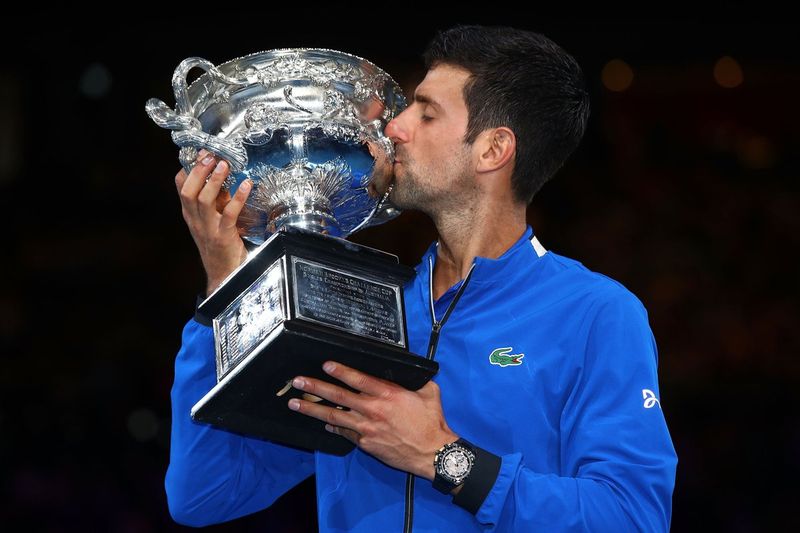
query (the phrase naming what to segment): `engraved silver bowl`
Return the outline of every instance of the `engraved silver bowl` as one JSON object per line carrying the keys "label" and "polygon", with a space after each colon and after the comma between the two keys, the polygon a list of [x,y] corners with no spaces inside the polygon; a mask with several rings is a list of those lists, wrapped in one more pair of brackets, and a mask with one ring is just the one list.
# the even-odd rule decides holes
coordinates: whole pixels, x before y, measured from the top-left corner
{"label": "engraved silver bowl", "polygon": [[[364,58],[329,49],[294,48],[270,50],[238,58],[216,66],[203,58],[189,57],[180,63],[171,79],[177,107],[173,110],[159,99],[149,99],[145,107],[148,114],[159,126],[171,130],[173,142],[180,147],[179,160],[188,173],[196,161],[198,149],[205,149],[228,161],[232,170],[224,185],[224,195],[233,194],[245,178],[253,181],[253,189],[237,223],[242,238],[259,245],[282,226],[291,225],[343,238],[362,228],[385,222],[400,213],[388,200],[395,147],[383,132],[387,123],[407,105],[400,86],[386,73]],[[196,66],[206,71],[189,86],[186,74]]]}

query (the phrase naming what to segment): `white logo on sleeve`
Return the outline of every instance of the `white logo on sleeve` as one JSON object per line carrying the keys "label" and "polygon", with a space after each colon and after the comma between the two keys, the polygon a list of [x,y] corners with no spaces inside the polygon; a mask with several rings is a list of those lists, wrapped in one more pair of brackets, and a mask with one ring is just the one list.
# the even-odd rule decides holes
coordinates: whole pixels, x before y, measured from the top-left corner
{"label": "white logo on sleeve", "polygon": [[644,408],[649,409],[653,407],[658,404],[660,408],[660,402],[652,391],[648,389],[642,389],[642,393],[644,401]]}

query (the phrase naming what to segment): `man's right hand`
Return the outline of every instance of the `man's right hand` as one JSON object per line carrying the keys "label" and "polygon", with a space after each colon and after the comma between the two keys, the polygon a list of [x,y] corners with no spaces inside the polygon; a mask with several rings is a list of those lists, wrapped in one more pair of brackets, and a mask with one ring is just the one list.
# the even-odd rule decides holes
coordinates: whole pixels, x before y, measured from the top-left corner
{"label": "man's right hand", "polygon": [[220,195],[221,187],[229,171],[228,163],[215,157],[211,153],[201,150],[197,163],[188,175],[182,168],[175,179],[182,206],[182,213],[201,256],[202,262],[207,275],[206,295],[211,294],[231,272],[237,268],[247,257],[247,251],[237,229],[236,222],[252,187],[252,183],[248,179],[241,184],[232,198],[226,194]]}

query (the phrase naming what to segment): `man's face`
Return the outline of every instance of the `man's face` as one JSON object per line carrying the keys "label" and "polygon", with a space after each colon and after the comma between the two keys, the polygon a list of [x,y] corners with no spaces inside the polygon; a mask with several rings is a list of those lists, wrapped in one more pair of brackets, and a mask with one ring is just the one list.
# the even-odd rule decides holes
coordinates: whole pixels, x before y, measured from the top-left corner
{"label": "man's face", "polygon": [[386,126],[386,135],[394,141],[396,146],[395,179],[391,201],[400,208],[417,209],[432,215],[458,200],[464,194],[473,189],[474,173],[472,146],[464,143],[468,119],[468,112],[463,97],[463,88],[470,75],[466,70],[448,65],[440,65],[431,69],[416,90],[412,103]]}

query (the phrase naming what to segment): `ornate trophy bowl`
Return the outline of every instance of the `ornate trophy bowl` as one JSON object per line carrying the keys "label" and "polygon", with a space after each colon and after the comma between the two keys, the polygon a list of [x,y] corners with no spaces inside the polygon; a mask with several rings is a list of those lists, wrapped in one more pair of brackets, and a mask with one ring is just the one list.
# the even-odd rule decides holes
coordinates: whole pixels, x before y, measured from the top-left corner
{"label": "ornate trophy bowl", "polygon": [[[173,142],[180,147],[179,158],[187,173],[195,163],[199,149],[205,149],[228,161],[231,171],[221,194],[230,195],[247,178],[254,185],[237,223],[241,237],[254,248],[247,259],[199,307],[199,312],[212,320],[215,340],[217,383],[192,409],[192,418],[226,429],[295,446],[339,454],[352,450],[351,442],[324,430],[324,423],[287,409],[288,399],[304,396],[289,385],[297,374],[332,381],[320,368],[325,360],[335,360],[416,391],[438,371],[438,364],[408,352],[402,289],[414,271],[399,263],[396,256],[342,239],[358,230],[391,219],[399,213],[388,201],[394,148],[382,130],[406,105],[398,84],[376,65],[352,55],[328,49],[279,49],[253,54],[215,66],[202,58],[187,58],[176,68],[172,81],[176,102],[175,111],[156,98],[147,101],[146,112],[159,126],[171,130]],[[206,71],[189,86],[185,77],[194,66]]]}
{"label": "ornate trophy bowl", "polygon": [[[146,106],[147,113],[159,126],[172,130],[173,141],[180,147],[180,161],[188,172],[194,164],[198,149],[207,149],[229,162],[232,171],[224,187],[232,194],[247,177],[253,181],[253,190],[238,223],[242,237],[254,244],[259,244],[283,225],[291,225],[335,236],[346,236],[365,226],[385,221],[399,214],[385,199],[394,154],[393,145],[383,134],[384,127],[407,103],[395,80],[369,61],[341,52],[323,49],[280,49],[253,54],[215,66],[202,58],[188,58],[177,67],[172,82],[177,105],[174,111],[160,100],[150,99]],[[186,75],[195,66],[207,71],[188,87]]]}

